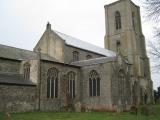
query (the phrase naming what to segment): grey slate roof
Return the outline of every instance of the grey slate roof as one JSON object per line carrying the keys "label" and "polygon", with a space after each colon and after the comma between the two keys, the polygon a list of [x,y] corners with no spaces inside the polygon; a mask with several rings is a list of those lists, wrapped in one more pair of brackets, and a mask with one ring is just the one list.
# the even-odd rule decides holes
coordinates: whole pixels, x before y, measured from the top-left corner
{"label": "grey slate roof", "polygon": [[0,84],[6,84],[21,85],[29,86],[33,86],[37,85],[30,80],[26,80],[24,79],[22,74],[18,74],[8,73],[0,73]]}
{"label": "grey slate roof", "polygon": [[117,58],[118,57],[99,57],[101,58],[96,58],[92,59],[79,61],[73,62],[71,63],[72,65],[81,66],[93,65],[102,63],[106,63],[111,61],[115,61]]}
{"label": "grey slate roof", "polygon": [[[35,53],[37,52],[22,49],[8,46],[0,44],[0,57],[5,58],[19,60],[24,60],[35,59],[39,59],[39,57],[38,53]],[[46,54],[41,54],[41,59],[48,60],[50,60],[57,61],[57,60],[51,57]]]}
{"label": "grey slate roof", "polygon": [[61,33],[57,31],[53,31],[60,36],[64,41],[65,39],[65,43],[68,45],[78,48],[82,49],[96,53],[106,56],[111,57],[116,56],[116,53],[112,51],[105,49],[89,43],[83,41],[78,39],[65,34]]}

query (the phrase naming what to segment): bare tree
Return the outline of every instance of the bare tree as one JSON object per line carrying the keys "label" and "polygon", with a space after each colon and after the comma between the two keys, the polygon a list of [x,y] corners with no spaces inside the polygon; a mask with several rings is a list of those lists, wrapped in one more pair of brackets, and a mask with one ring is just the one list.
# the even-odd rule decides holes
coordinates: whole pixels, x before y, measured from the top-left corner
{"label": "bare tree", "polygon": [[[155,37],[156,40],[151,41],[150,39],[149,43],[148,47],[149,45],[149,53],[151,57],[153,64],[153,65],[152,67],[154,71],[159,71],[160,69],[160,40],[158,39],[156,39],[158,37],[156,35],[156,38]],[[158,36],[159,37],[160,39],[160,36]]]}
{"label": "bare tree", "polygon": [[160,20],[160,0],[143,0],[145,10],[146,10],[147,17],[151,20],[157,21]]}
{"label": "bare tree", "polygon": [[155,26],[153,33],[154,33],[154,36],[152,40],[150,40],[149,45],[149,52],[153,62],[154,62],[154,67],[153,65],[154,71],[156,68],[159,72],[160,68],[160,29],[159,25],[160,15],[160,0],[142,0],[144,5],[144,8],[146,12],[146,18],[151,21],[155,23],[156,24],[156,28]]}

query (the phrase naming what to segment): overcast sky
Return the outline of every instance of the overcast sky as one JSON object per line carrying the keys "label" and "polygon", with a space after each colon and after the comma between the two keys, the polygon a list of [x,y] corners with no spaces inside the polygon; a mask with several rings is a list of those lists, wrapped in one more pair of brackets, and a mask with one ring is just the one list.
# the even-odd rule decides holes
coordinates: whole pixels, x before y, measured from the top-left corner
{"label": "overcast sky", "polygon": [[[56,30],[69,35],[76,37],[80,39],[102,47],[104,46],[105,25],[104,5],[105,5],[118,0],[0,0],[0,44],[12,46],[25,49],[32,50],[40,38],[44,31],[46,27],[48,20],[52,25],[52,29]],[[143,32],[147,40],[151,38],[152,30],[152,23],[146,22],[144,18],[145,13],[141,7],[142,22],[143,28]],[[154,88],[160,85],[160,81],[158,81],[159,75],[152,74],[154,82]],[[142,6],[139,0],[131,0],[138,5]]]}

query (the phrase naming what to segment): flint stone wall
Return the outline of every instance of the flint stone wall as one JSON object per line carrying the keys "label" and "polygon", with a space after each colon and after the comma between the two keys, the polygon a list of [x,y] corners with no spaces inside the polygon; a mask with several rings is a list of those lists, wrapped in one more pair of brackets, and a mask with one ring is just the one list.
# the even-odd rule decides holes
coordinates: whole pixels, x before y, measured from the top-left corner
{"label": "flint stone wall", "polygon": [[0,112],[21,112],[34,111],[36,108],[36,86],[26,86],[10,85],[0,85]]}

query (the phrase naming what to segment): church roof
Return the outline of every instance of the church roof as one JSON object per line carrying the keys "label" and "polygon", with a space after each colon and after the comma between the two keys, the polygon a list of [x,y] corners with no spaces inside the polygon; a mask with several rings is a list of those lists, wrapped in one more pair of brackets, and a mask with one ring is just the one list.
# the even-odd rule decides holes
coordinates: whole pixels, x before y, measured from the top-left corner
{"label": "church roof", "polygon": [[58,33],[58,36],[62,38],[62,39],[66,41],[64,42],[68,45],[78,48],[93,52],[99,54],[110,57],[116,56],[116,53],[112,51],[105,49],[89,43],[83,41],[73,37],[65,34],[63,33],[57,32],[59,31],[54,31],[57,35]]}
{"label": "church roof", "polygon": [[116,59],[116,57],[99,57],[101,58],[96,58],[92,59],[79,61],[73,62],[71,63],[72,65],[81,66],[93,65],[103,63],[112,62],[110,61],[115,61]]}
{"label": "church roof", "polygon": [[[1,58],[5,58],[17,60],[26,60],[39,59],[39,56],[37,52],[26,50],[18,48],[8,46],[0,44],[0,56]],[[41,59],[47,60],[51,60],[58,61],[56,60],[55,59],[51,57],[46,54],[41,53]]]}
{"label": "church roof", "polygon": [[34,86],[37,85],[30,80],[25,80],[22,74],[7,73],[0,73],[0,84],[6,84],[21,85],[30,86]]}

